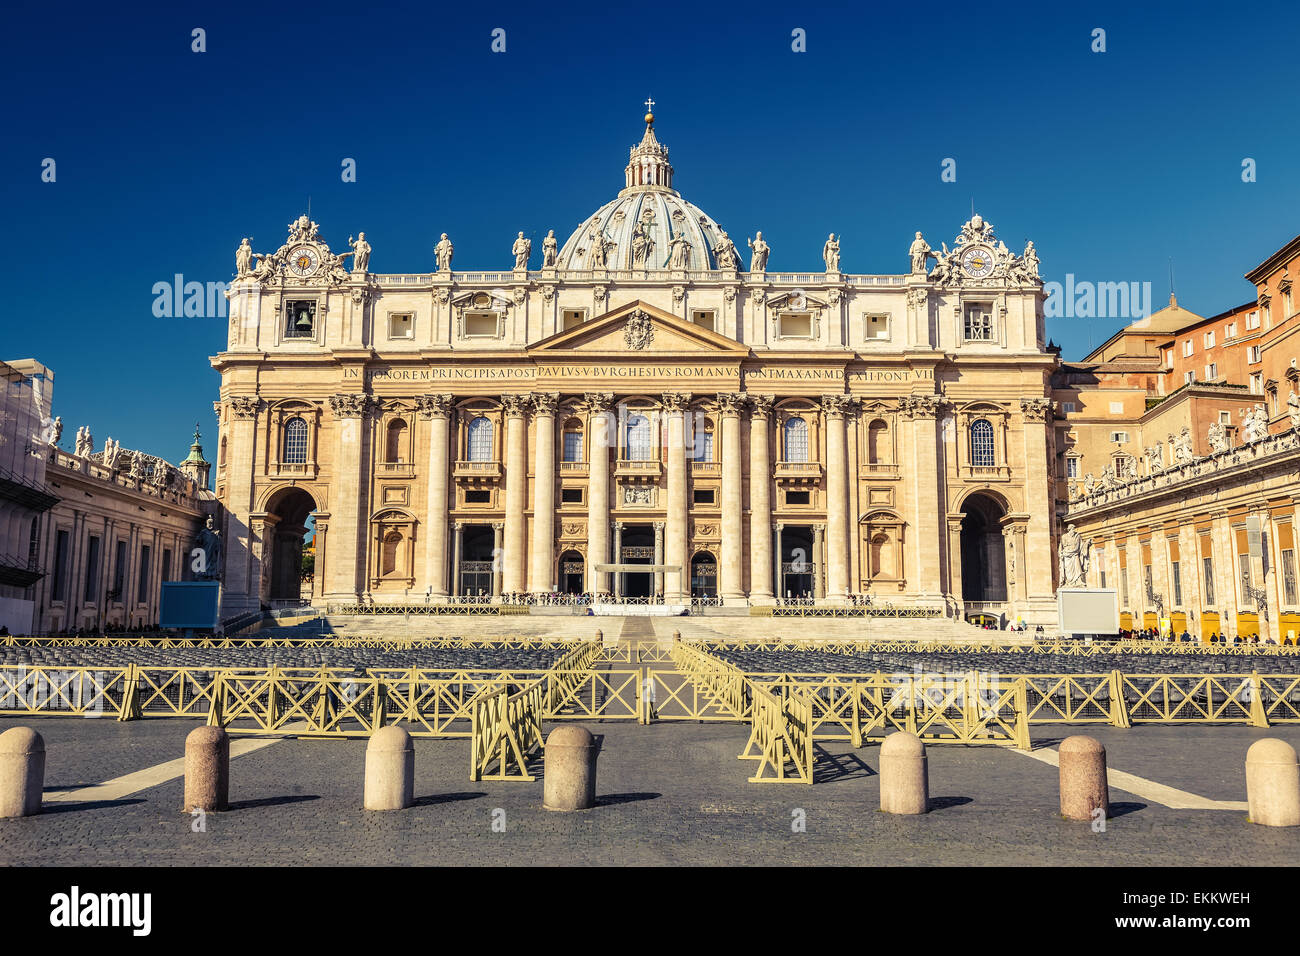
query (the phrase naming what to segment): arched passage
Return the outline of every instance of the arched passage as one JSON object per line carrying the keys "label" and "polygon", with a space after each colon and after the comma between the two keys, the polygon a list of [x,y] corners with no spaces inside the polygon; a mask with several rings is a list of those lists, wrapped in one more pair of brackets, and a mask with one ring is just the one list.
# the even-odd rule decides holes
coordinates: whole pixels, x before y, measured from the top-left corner
{"label": "arched passage", "polygon": [[1007,598],[1004,543],[1001,523],[1006,511],[998,501],[985,494],[974,494],[965,501],[962,508],[963,517],[961,527],[962,591],[963,601],[982,602],[1005,602]]}
{"label": "arched passage", "polygon": [[717,562],[715,557],[710,551],[699,551],[691,558],[691,598],[706,598],[711,599],[717,597]]}
{"label": "arched passage", "polygon": [[[309,518],[317,509],[317,504],[309,493],[298,487],[284,488],[271,498],[267,506],[268,517],[263,544],[262,602],[295,601],[302,597],[304,576],[303,553]],[[320,563],[319,546],[310,576],[316,580],[323,580],[323,568]]]}

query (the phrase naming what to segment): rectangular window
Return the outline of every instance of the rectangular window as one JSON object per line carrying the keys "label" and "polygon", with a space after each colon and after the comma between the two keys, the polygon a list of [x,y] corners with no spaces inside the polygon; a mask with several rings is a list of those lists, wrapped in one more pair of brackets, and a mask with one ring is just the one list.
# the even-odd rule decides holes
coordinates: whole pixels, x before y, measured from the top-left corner
{"label": "rectangular window", "polygon": [[1250,374],[1250,392],[1253,394],[1263,394],[1263,379],[1262,372],[1259,372]]}
{"label": "rectangular window", "polygon": [[1196,381],[1195,370],[1189,370],[1184,373],[1184,384],[1191,384]]}
{"label": "rectangular window", "polygon": [[69,545],[69,533],[64,530],[57,530],[56,535],[55,562],[53,571],[52,594],[52,599],[58,601],[64,600],[66,587],[66,568]]}
{"label": "rectangular window", "polygon": [[1284,604],[1289,608],[1297,606],[1297,591],[1295,557],[1293,549],[1286,549],[1281,551],[1281,563]]}
{"label": "rectangular window", "polygon": [[140,558],[137,601],[142,604],[148,602],[151,550],[149,545],[141,545]]}
{"label": "rectangular window", "polygon": [[466,338],[496,338],[499,333],[499,314],[494,312],[484,313],[465,313],[464,320],[464,334]]}
{"label": "rectangular window", "polygon": [[1096,558],[1096,563],[1099,581],[1099,587],[1105,589],[1107,580],[1104,558],[1104,554],[1099,552]]}
{"label": "rectangular window", "polygon": [[1070,456],[1066,458],[1066,474],[1068,478],[1079,478],[1079,458],[1076,456]]}
{"label": "rectangular window", "polygon": [[1230,412],[1221,410],[1219,413],[1219,423],[1223,425],[1231,425],[1232,421]]}
{"label": "rectangular window", "polygon": [[581,309],[564,309],[562,315],[562,330],[568,330],[576,327],[584,323],[586,318],[586,311]]}
{"label": "rectangular window", "polygon": [[1215,332],[1212,330],[1204,332],[1204,345],[1206,349],[1215,347]]}
{"label": "rectangular window", "polygon": [[1190,357],[1194,352],[1194,342],[1190,339],[1184,341],[1183,346],[1183,353],[1184,357]]}
{"label": "rectangular window", "polygon": [[1209,363],[1205,369],[1205,376],[1207,381],[1214,381],[1218,376],[1217,363]]}
{"label": "rectangular window", "polygon": [[1123,444],[1129,442],[1129,434],[1125,431],[1118,431],[1110,433],[1110,442]]}
{"label": "rectangular window", "polygon": [[779,334],[781,338],[801,338],[808,339],[812,338],[812,317],[810,313],[782,313],[779,320]]}
{"label": "rectangular window", "polygon": [[489,504],[491,501],[491,494],[490,490],[480,489],[468,489],[464,492],[466,504]]}
{"label": "rectangular window", "polygon": [[571,504],[581,504],[583,500],[583,489],[579,488],[561,488],[561,499],[562,503]]}
{"label": "rectangular window", "polygon": [[583,436],[581,432],[575,431],[566,431],[563,436],[563,462],[583,462]]}
{"label": "rectangular window", "polygon": [[1068,415],[1077,412],[1077,403],[1070,401],[1061,403],[1063,413]]}
{"label": "rectangular window", "polygon": [[169,549],[164,549],[163,554],[160,580],[164,582],[172,580],[172,551]]}
{"label": "rectangular window", "polygon": [[964,316],[964,340],[969,341],[992,341],[994,337],[993,332],[992,304],[984,303],[967,305]]}
{"label": "rectangular window", "polygon": [[1172,367],[1174,362],[1174,351],[1171,349],[1165,351],[1165,363],[1167,367]]}
{"label": "rectangular window", "polygon": [[1173,561],[1171,564],[1171,576],[1173,595],[1173,605],[1176,607],[1181,607],[1182,603],[1180,565],[1180,561]]}
{"label": "rectangular window", "polygon": [[316,310],[316,302],[312,300],[290,300],[285,302],[285,321],[284,338],[313,338]]}
{"label": "rectangular window", "polygon": [[714,489],[693,489],[693,504],[715,504],[715,493]]}
{"label": "rectangular window", "polygon": [[1237,337],[1237,326],[1236,322],[1231,322],[1225,328],[1225,338],[1230,339]]}
{"label": "rectangular window", "polygon": [[87,602],[94,602],[96,595],[96,587],[99,571],[98,565],[100,560],[101,538],[93,535],[88,537],[85,582],[83,596],[83,600]]}
{"label": "rectangular window", "polygon": [[388,337],[392,340],[408,340],[413,338],[413,315],[409,313],[390,314]]}
{"label": "rectangular window", "polygon": [[1252,580],[1250,562],[1250,557],[1248,553],[1238,554],[1239,572],[1239,576],[1241,588],[1240,601],[1243,606],[1247,604],[1251,603],[1250,590],[1252,584]]}
{"label": "rectangular window", "polygon": [[1121,606],[1125,608],[1129,608],[1129,594],[1127,568],[1122,565],[1120,569],[1121,583],[1120,592]]}
{"label": "rectangular window", "polygon": [[889,315],[867,315],[865,319],[865,339],[869,341],[880,341],[889,339]]}
{"label": "rectangular window", "polygon": [[1256,345],[1254,346],[1249,346],[1247,350],[1247,359],[1249,364],[1254,364],[1262,361],[1262,350],[1261,346]]}
{"label": "rectangular window", "polygon": [[1122,414],[1123,412],[1123,402],[1109,402],[1109,413],[1113,415]]}
{"label": "rectangular window", "polygon": [[1245,322],[1245,327],[1247,331],[1258,329],[1260,326],[1260,316],[1258,311],[1253,311],[1247,314]]}
{"label": "rectangular window", "polygon": [[786,505],[806,505],[810,503],[810,492],[806,491],[787,491],[785,497]]}
{"label": "rectangular window", "polygon": [[1205,607],[1213,607],[1215,603],[1215,594],[1213,570],[1213,559],[1209,556],[1202,557],[1203,575],[1203,583]]}
{"label": "rectangular window", "polygon": [[[1150,564],[1143,565],[1143,583],[1145,592],[1144,596],[1149,603],[1154,592],[1153,588],[1152,569]],[[1150,603],[1144,606],[1150,607]]]}
{"label": "rectangular window", "polygon": [[715,312],[711,310],[692,310],[692,322],[711,331],[716,331],[715,326]]}
{"label": "rectangular window", "polygon": [[119,540],[116,545],[113,593],[113,600],[120,602],[122,598],[122,594],[124,583],[127,554],[127,542]]}

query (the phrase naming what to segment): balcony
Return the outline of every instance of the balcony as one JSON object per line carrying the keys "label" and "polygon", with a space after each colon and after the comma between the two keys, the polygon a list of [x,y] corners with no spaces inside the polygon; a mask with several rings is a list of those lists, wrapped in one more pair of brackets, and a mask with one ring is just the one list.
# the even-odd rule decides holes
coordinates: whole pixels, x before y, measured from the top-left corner
{"label": "balcony", "polygon": [[279,478],[296,478],[311,479],[316,477],[318,473],[318,468],[315,462],[297,463],[272,462],[268,470],[269,476]]}
{"label": "balcony", "polygon": [[457,460],[454,465],[453,473],[454,477],[484,480],[500,479],[502,475],[502,467],[500,461],[473,461]]}
{"label": "balcony", "polygon": [[860,475],[864,477],[877,478],[886,478],[893,479],[899,477],[899,465],[891,463],[863,463],[860,467]]}
{"label": "balcony", "polygon": [[963,465],[961,469],[961,477],[966,480],[985,481],[1009,481],[1011,477],[1011,468],[1005,465],[981,466]]}
{"label": "balcony", "polygon": [[786,479],[813,481],[820,479],[822,475],[822,465],[818,462],[807,462],[779,461],[775,463],[774,476],[777,480]]}
{"label": "balcony", "polygon": [[622,477],[649,477],[658,478],[662,473],[662,463],[657,460],[633,460],[619,459],[616,464],[616,475]]}
{"label": "balcony", "polygon": [[405,462],[380,462],[378,465],[378,472],[380,477],[387,478],[414,478],[414,467],[413,463]]}
{"label": "balcony", "polygon": [[559,463],[559,469],[561,474],[582,476],[587,474],[589,466],[587,462],[569,461],[563,461]]}
{"label": "balcony", "polygon": [[691,464],[691,471],[693,476],[700,477],[716,477],[721,475],[721,462],[705,461],[693,461]]}

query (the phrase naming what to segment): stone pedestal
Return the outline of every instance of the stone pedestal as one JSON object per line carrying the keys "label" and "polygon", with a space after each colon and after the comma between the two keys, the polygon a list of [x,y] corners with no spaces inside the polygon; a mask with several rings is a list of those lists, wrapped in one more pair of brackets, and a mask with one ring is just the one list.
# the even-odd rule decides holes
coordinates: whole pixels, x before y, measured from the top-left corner
{"label": "stone pedestal", "polygon": [[897,732],[887,737],[880,747],[880,799],[882,812],[898,814],[922,814],[928,812],[928,765],[924,742],[914,735],[906,732]]}
{"label": "stone pedestal", "polygon": [[17,817],[39,814],[42,810],[43,786],[46,754],[43,739],[39,733],[27,727],[14,727],[0,734],[0,818]]}
{"label": "stone pedestal", "polygon": [[375,731],[367,745],[365,766],[364,809],[379,811],[404,809],[413,805],[414,748],[411,736],[405,729],[395,726],[387,726]]}
{"label": "stone pedestal", "polygon": [[566,725],[555,729],[546,740],[544,760],[544,809],[567,812],[595,807],[595,786],[598,751],[594,737],[582,726]]}
{"label": "stone pedestal", "polygon": [[1098,740],[1087,736],[1076,735],[1065,739],[1059,747],[1059,782],[1061,815],[1068,820],[1091,821],[1098,819],[1096,811],[1101,810],[1101,820],[1109,816],[1109,799],[1105,748]]}

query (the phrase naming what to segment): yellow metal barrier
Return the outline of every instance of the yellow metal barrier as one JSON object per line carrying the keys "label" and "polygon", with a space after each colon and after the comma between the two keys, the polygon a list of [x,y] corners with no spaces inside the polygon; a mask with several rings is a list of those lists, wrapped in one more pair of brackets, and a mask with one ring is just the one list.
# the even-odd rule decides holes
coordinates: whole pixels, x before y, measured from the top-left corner
{"label": "yellow metal barrier", "polygon": [[756,759],[760,764],[749,782],[800,783],[813,784],[813,751],[812,706],[805,691],[794,687],[784,688],[783,696],[777,696],[767,684],[752,684],[753,704],[751,716],[751,735],[739,759]]}
{"label": "yellow metal barrier", "polygon": [[479,781],[484,779],[532,781],[536,779],[528,770],[528,758],[543,748],[542,726],[543,682],[539,680],[529,684],[512,695],[504,684],[484,689],[470,701],[472,726],[470,781]]}
{"label": "yellow metal barrier", "polygon": [[0,714],[12,715],[103,716],[123,720],[130,719],[130,690],[133,685],[133,665],[110,667],[30,667],[18,665],[0,667]]}

